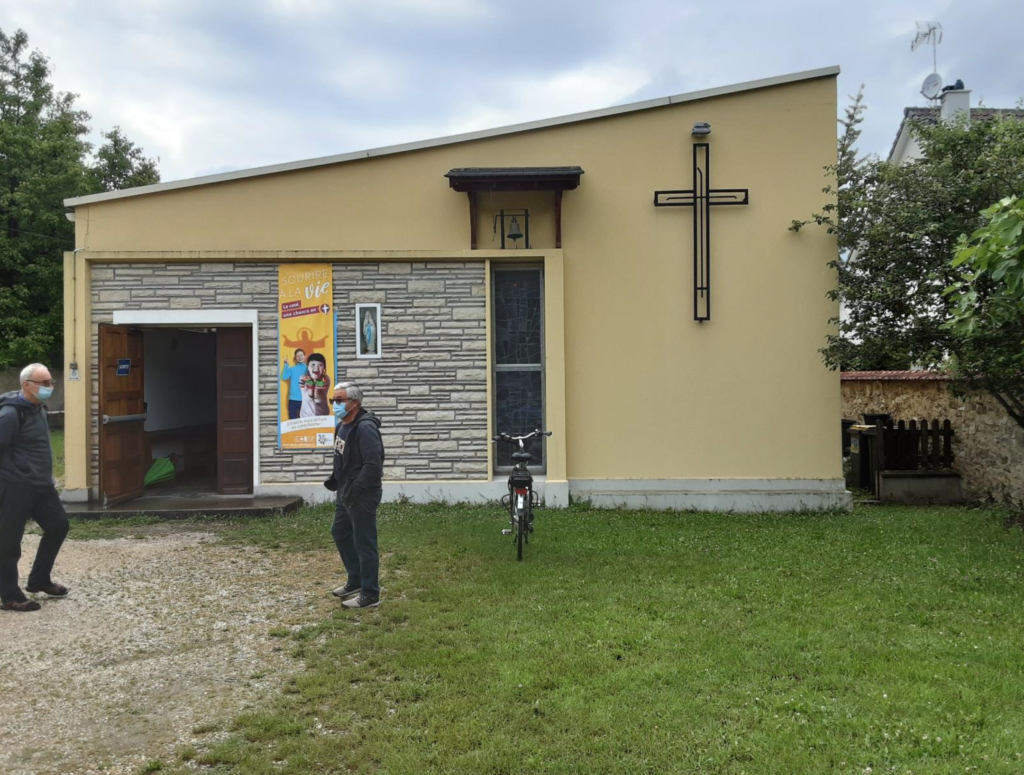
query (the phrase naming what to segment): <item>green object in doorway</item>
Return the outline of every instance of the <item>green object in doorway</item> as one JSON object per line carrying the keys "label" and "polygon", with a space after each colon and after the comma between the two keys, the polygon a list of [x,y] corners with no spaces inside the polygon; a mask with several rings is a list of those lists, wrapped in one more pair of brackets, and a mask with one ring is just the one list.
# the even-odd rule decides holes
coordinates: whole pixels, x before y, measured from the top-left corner
{"label": "green object in doorway", "polygon": [[147,487],[151,485],[174,479],[175,473],[174,465],[169,458],[160,458],[155,460],[145,477],[144,482]]}

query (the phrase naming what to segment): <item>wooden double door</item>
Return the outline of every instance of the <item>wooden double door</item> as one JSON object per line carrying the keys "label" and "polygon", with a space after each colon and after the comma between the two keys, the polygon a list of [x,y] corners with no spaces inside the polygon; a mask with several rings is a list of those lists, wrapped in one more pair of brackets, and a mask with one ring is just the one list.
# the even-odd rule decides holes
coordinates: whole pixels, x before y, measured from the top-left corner
{"label": "wooden double door", "polygon": [[[99,329],[99,484],[101,499],[107,506],[140,497],[145,491],[144,480],[152,461],[145,459],[145,423],[147,415],[145,392],[144,331],[130,326],[102,324]],[[216,331],[216,377],[217,417],[216,426],[217,492],[224,494],[244,494],[253,492],[254,451],[253,446],[253,391],[252,331],[250,327],[219,327]]]}

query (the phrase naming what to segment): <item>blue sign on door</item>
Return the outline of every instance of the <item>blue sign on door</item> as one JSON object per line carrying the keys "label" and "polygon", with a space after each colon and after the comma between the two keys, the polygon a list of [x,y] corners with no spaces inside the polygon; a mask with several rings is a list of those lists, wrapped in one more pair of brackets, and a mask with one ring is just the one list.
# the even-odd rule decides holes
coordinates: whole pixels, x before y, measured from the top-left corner
{"label": "blue sign on door", "polygon": [[131,359],[118,359],[117,364],[117,376],[127,376],[130,374],[131,366]]}

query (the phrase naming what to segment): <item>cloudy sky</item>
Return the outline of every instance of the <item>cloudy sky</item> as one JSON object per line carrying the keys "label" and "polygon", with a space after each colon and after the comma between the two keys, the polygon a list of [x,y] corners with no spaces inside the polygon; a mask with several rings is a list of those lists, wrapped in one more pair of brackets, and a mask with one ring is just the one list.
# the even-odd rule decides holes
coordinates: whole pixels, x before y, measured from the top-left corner
{"label": "cloudy sky", "polygon": [[560,115],[837,64],[841,66],[840,105],[864,83],[868,110],[861,151],[887,155],[905,106],[925,105],[919,85],[932,68],[931,49],[910,52],[916,21],[937,20],[945,27],[937,67],[947,84],[960,77],[972,91],[973,104],[1011,108],[1024,94],[1024,3],[1019,0],[862,0],[856,3],[782,0],[245,0],[0,0],[0,30],[25,29],[33,46],[50,58],[57,88],[79,94],[78,106],[90,112],[95,133],[118,125],[159,162],[164,181],[364,149]]}

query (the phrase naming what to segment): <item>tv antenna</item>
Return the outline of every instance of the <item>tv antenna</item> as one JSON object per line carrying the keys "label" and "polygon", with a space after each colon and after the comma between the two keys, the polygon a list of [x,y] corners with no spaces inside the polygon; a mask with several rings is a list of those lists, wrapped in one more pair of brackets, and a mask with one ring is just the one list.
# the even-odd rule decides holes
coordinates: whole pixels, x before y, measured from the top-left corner
{"label": "tv antenna", "polygon": [[942,25],[938,22],[916,22],[917,32],[910,49],[914,52],[923,45],[931,44],[933,51],[933,71],[925,80],[922,86],[922,93],[927,99],[934,100],[940,95],[942,80],[937,71],[937,47],[942,41],[943,34]]}

